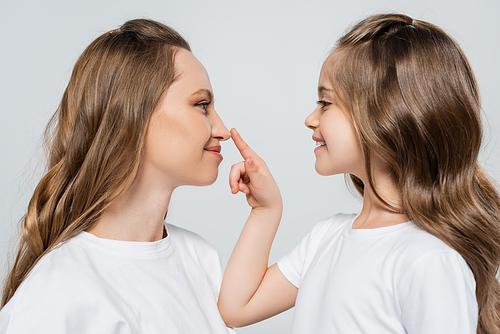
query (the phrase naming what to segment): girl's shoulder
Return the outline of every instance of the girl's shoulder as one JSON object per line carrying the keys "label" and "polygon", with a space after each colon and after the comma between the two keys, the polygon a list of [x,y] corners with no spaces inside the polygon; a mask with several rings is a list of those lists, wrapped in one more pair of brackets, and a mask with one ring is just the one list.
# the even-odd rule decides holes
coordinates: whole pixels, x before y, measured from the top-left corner
{"label": "girl's shoulder", "polygon": [[455,282],[459,280],[463,281],[473,295],[475,285],[474,276],[469,266],[465,260],[457,251],[435,236],[423,230],[413,223],[403,230],[397,237],[393,239],[389,247],[388,252],[399,274],[399,287],[405,287],[409,291],[415,287],[416,281]]}
{"label": "girl's shoulder", "polygon": [[419,227],[411,221],[406,228],[402,229],[400,233],[394,238],[393,246],[392,247],[396,249],[401,249],[408,253],[420,258],[432,255],[433,254],[443,254],[458,255],[458,252],[437,237]]}
{"label": "girl's shoulder", "polygon": [[349,228],[354,220],[357,216],[357,214],[351,214],[337,213],[337,214],[322,220],[316,223],[313,227],[310,232],[305,238],[316,243],[320,243],[324,241],[330,241],[335,238],[341,236],[345,230]]}
{"label": "girl's shoulder", "polygon": [[437,237],[420,228],[415,222],[411,221],[391,226],[372,229],[351,229],[352,224],[358,215],[356,214],[350,214],[338,213],[315,224],[310,233],[309,239],[326,239],[330,240],[333,236],[341,236],[350,239],[355,239],[360,240],[366,243],[372,243],[382,244],[394,252],[401,253],[405,253],[412,256],[423,257],[433,254],[442,253],[457,255],[459,253]]}
{"label": "girl's shoulder", "polygon": [[323,235],[326,233],[335,233],[340,231],[348,225],[352,224],[352,223],[357,216],[357,214],[349,214],[339,213],[332,216],[322,220],[316,223],[311,231],[311,235]]}

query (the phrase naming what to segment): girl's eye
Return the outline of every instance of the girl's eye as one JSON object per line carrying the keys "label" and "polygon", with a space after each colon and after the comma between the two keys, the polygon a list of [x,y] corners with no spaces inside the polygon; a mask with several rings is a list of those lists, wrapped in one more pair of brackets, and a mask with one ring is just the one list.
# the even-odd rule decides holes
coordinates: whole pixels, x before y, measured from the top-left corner
{"label": "girl's eye", "polygon": [[211,102],[200,102],[196,104],[195,105],[203,110],[203,114],[206,114],[207,112],[207,108],[210,103]]}
{"label": "girl's eye", "polygon": [[317,104],[320,105],[323,110],[327,108],[327,107],[331,105],[331,103],[323,100],[321,100],[317,101]]}

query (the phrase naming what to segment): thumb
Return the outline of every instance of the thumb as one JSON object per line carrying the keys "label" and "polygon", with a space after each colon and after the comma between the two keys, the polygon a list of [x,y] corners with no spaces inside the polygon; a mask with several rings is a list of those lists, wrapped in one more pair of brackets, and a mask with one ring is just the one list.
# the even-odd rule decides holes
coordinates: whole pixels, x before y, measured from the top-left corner
{"label": "thumb", "polygon": [[250,157],[245,160],[245,169],[247,173],[248,174],[253,176],[254,175],[258,173],[259,171],[258,167],[255,164],[255,163],[251,157]]}

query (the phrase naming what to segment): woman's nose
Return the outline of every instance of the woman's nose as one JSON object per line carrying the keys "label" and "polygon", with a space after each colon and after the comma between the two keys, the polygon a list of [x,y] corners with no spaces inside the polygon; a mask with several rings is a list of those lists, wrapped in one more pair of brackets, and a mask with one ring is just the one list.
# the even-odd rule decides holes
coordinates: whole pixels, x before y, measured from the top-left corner
{"label": "woman's nose", "polygon": [[212,137],[219,140],[220,141],[225,141],[229,139],[230,137],[230,132],[226,127],[217,113],[215,111],[215,118],[212,127]]}

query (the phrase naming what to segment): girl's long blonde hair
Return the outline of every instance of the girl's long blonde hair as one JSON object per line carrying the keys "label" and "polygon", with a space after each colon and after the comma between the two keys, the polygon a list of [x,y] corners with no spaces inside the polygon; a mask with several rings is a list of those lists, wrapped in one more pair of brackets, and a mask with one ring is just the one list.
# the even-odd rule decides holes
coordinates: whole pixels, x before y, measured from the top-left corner
{"label": "girl's long blonde hair", "polygon": [[26,215],[22,218],[23,232],[15,261],[6,279],[1,303],[2,307],[11,299],[17,289],[40,259],[57,245],[92,227],[109,204],[129,187],[137,175],[144,138],[150,116],[165,91],[175,81],[175,52],[180,48],[190,50],[189,44],[174,30],[153,20],[138,19],[126,22],[118,29],[103,34],[90,44],[77,61],[59,107],[49,123],[45,132],[48,151],[48,171],[38,184],[30,201]]}
{"label": "girl's long blonde hair", "polygon": [[[482,141],[481,108],[477,82],[468,61],[458,44],[438,27],[423,21],[414,21],[409,16],[394,14],[383,14],[369,17],[356,25],[341,38],[327,61],[334,90],[342,105],[350,114],[360,140],[365,159],[365,168],[370,186],[375,190],[371,174],[371,157],[375,154],[391,167],[394,179],[402,195],[402,207],[392,209],[405,213],[421,228],[442,240],[461,254],[472,270],[476,283],[476,294],[479,310],[478,334],[500,334],[500,285],[496,277],[500,262],[500,199],[498,191],[478,162],[478,156]],[[352,174],[351,179],[359,192],[363,195],[364,183]]]}

